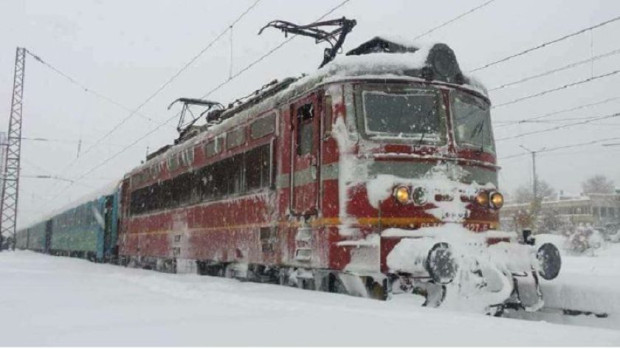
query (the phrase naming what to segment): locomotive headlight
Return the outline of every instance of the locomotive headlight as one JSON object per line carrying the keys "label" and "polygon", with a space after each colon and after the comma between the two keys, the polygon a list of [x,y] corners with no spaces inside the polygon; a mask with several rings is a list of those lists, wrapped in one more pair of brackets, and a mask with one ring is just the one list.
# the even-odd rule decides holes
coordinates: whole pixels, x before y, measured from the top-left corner
{"label": "locomotive headlight", "polygon": [[427,203],[427,198],[426,191],[423,187],[418,187],[413,190],[412,195],[412,199],[414,203],[415,204],[419,206],[423,205]]}
{"label": "locomotive headlight", "polygon": [[502,207],[504,203],[504,199],[502,194],[498,192],[493,192],[490,196],[490,200],[492,207],[498,209]]}
{"label": "locomotive headlight", "polygon": [[439,43],[434,45],[429,51],[426,61],[426,67],[431,69],[431,74],[425,77],[427,80],[437,80],[461,84],[463,83],[463,77],[454,53],[453,50],[444,44]]}
{"label": "locomotive headlight", "polygon": [[454,55],[447,49],[442,47],[436,51],[432,58],[432,65],[436,73],[444,77],[451,77],[455,75],[458,71],[458,66],[456,63],[456,59]]}
{"label": "locomotive headlight", "polygon": [[478,193],[475,199],[477,203],[481,206],[487,206],[489,202],[489,195],[486,191],[482,191]]}
{"label": "locomotive headlight", "polygon": [[561,268],[561,264],[562,264],[560,252],[556,246],[550,243],[543,243],[538,249],[536,253],[536,258],[539,264],[539,275],[546,280],[551,280],[557,277]]}
{"label": "locomotive headlight", "polygon": [[404,204],[410,201],[410,195],[409,190],[407,187],[403,186],[398,186],[394,191],[394,196],[399,203]]}

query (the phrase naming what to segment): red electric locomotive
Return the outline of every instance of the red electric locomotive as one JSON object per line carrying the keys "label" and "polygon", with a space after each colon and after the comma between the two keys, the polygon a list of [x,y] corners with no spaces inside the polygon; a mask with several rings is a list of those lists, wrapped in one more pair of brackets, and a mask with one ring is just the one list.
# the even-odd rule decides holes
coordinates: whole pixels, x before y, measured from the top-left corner
{"label": "red electric locomotive", "polygon": [[[514,306],[536,311],[542,304],[538,278],[552,279],[559,273],[560,257],[555,245],[527,240],[519,244],[515,235],[497,231],[499,211],[504,201],[497,188],[497,163],[490,117],[490,104],[484,87],[462,73],[452,50],[445,44],[417,46],[378,36],[332,61],[355,22],[344,19],[300,27],[280,20],[269,24],[284,31],[333,41],[334,46],[326,52],[322,67],[312,75],[272,82],[250,96],[227,107],[209,101],[182,99],[184,112],[196,104],[206,107],[206,124],[178,128],[183,132],[175,145],[162,148],[124,178],[122,186],[122,216],[119,238],[119,257],[123,264],[172,272],[194,272],[293,285],[306,288],[384,299],[395,293],[413,292],[426,296],[426,306],[464,298],[486,310]],[[330,33],[317,28],[324,24],[340,25]]]}

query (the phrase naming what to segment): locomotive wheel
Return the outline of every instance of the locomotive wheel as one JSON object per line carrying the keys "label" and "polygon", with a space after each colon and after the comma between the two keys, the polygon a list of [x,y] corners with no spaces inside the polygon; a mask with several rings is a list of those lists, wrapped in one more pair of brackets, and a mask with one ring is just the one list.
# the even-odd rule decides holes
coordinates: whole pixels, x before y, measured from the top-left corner
{"label": "locomotive wheel", "polygon": [[337,275],[332,273],[333,274],[329,274],[328,281],[328,291],[331,293],[346,294],[348,293],[345,286]]}
{"label": "locomotive wheel", "polygon": [[231,278],[229,279],[235,278],[235,272],[231,264],[226,264],[228,265],[224,265],[222,269],[223,271],[223,276],[226,278]]}
{"label": "locomotive wheel", "polygon": [[432,283],[426,283],[422,286],[415,287],[412,293],[421,295],[425,297],[425,300],[422,306],[427,307],[437,308],[442,304],[446,297],[447,289],[445,285],[443,285]]}
{"label": "locomotive wheel", "polygon": [[383,285],[378,282],[372,282],[372,284],[369,290],[368,291],[370,298],[380,300],[386,300],[388,294],[383,286]]}
{"label": "locomotive wheel", "polygon": [[506,307],[502,304],[502,305],[493,306],[489,307],[489,310],[486,315],[488,315],[494,317],[501,317],[504,315]]}

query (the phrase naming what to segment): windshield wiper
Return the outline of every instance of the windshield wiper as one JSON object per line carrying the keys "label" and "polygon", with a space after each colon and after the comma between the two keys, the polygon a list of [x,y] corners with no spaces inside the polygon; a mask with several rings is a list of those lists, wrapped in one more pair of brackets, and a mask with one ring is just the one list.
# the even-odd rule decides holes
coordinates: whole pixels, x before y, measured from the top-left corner
{"label": "windshield wiper", "polygon": [[477,151],[481,153],[484,151],[484,131],[486,120],[486,118],[483,118],[481,123],[478,124],[472,131],[469,137],[473,140],[475,136],[482,132],[481,143],[480,149]]}
{"label": "windshield wiper", "polygon": [[416,144],[415,146],[414,144],[414,149],[413,149],[414,151],[420,146],[423,141],[426,134],[427,134],[426,130],[424,130],[422,134],[422,135],[419,140]]}

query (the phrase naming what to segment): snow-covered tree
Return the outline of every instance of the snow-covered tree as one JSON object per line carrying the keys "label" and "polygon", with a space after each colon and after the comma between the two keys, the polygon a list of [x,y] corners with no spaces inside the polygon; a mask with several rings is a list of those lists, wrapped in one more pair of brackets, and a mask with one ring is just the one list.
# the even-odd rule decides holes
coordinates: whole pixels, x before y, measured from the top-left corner
{"label": "snow-covered tree", "polygon": [[614,182],[603,175],[598,174],[589,178],[582,182],[582,189],[584,194],[589,194],[598,193],[596,194],[605,193],[614,193],[615,187]]}
{"label": "snow-covered tree", "polygon": [[561,218],[558,211],[554,209],[547,209],[542,211],[538,219],[537,225],[536,229],[537,233],[541,233],[550,234],[559,232],[565,224]]}
{"label": "snow-covered tree", "polygon": [[[533,193],[532,186],[524,184],[517,188],[514,193],[511,197],[514,198],[514,202],[519,203],[526,203],[533,202]],[[556,195],[556,191],[550,184],[543,180],[537,180],[537,201],[541,201],[545,198],[552,197]]]}

